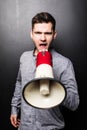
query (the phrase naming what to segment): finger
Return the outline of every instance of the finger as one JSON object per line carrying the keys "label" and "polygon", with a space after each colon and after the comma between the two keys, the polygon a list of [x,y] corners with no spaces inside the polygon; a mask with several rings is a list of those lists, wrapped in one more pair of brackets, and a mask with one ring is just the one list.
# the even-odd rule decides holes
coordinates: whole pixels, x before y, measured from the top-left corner
{"label": "finger", "polygon": [[18,119],[17,122],[17,126],[21,125],[20,124],[20,119]]}

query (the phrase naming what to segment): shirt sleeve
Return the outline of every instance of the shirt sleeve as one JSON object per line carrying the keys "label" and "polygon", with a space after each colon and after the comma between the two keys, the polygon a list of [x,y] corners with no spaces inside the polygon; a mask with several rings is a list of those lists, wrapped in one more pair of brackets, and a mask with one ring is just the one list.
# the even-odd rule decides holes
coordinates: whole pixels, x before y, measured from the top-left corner
{"label": "shirt sleeve", "polygon": [[78,88],[75,76],[75,74],[72,62],[69,60],[68,59],[68,63],[66,68],[61,75],[61,81],[64,85],[66,90],[66,97],[63,103],[63,105],[71,110],[76,110],[78,108],[79,102],[79,97]]}
{"label": "shirt sleeve", "polygon": [[19,70],[16,82],[15,86],[15,90],[12,98],[11,105],[11,114],[18,114],[20,109],[21,101],[21,72],[19,67]]}

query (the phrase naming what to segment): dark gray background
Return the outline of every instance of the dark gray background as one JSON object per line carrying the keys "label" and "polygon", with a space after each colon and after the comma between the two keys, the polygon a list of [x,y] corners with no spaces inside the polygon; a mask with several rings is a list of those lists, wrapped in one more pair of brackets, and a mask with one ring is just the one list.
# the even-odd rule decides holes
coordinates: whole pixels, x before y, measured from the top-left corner
{"label": "dark gray background", "polygon": [[57,51],[71,59],[73,63],[75,69],[77,82],[78,84],[79,91],[80,97],[80,105],[78,109],[74,112],[70,111],[71,110],[64,109],[63,112],[65,119],[66,125],[65,129],[68,130],[75,130],[78,128],[85,129],[86,127],[86,121],[85,116],[87,115],[86,112],[87,111],[85,106],[87,105],[86,96],[87,95],[86,88],[86,76],[86,69],[87,65],[86,48],[87,41],[86,36],[87,38],[86,31],[87,24],[86,17],[87,13],[86,12],[86,0],[0,0],[0,130],[14,130],[10,123],[9,116],[10,118],[10,103],[14,88],[17,74],[19,65],[19,60],[20,56],[23,52],[27,50],[31,50],[33,48],[33,44],[31,39],[29,35],[31,27],[31,18],[37,13],[43,11],[47,11],[52,14],[55,18],[57,22],[57,27],[58,35],[56,40],[54,44],[53,45],[56,49]]}

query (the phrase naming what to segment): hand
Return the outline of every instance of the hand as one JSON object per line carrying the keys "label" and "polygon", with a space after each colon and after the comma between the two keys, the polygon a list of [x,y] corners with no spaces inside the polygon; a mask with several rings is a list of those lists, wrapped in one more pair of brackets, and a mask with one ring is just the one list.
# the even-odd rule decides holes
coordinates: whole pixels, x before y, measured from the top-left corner
{"label": "hand", "polygon": [[20,119],[17,118],[17,115],[12,114],[10,117],[11,124],[15,127],[17,128],[20,124]]}

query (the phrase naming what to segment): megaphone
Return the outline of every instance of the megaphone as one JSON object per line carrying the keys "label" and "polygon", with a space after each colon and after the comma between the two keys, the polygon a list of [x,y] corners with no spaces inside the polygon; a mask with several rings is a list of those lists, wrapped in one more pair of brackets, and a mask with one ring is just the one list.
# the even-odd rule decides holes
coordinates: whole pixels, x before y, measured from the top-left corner
{"label": "megaphone", "polygon": [[37,54],[36,63],[36,67],[35,78],[27,83],[24,87],[23,92],[23,97],[26,102],[30,105],[37,108],[46,109],[54,107],[61,104],[64,100],[66,96],[66,90],[63,84],[58,81],[59,80],[54,79],[52,65],[53,64],[52,61],[52,57],[51,53],[47,50],[43,51],[41,51]]}

